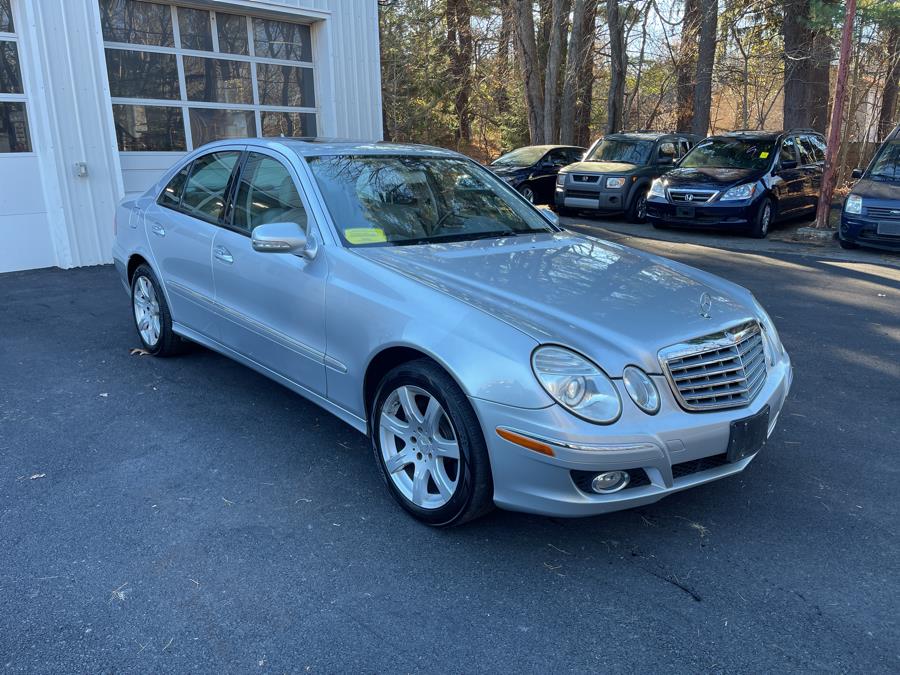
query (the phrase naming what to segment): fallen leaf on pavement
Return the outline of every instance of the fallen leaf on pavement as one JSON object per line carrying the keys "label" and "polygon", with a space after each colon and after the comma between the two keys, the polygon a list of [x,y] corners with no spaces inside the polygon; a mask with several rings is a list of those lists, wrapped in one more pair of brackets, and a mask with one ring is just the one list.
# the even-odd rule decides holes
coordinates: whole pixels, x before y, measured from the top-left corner
{"label": "fallen leaf on pavement", "polygon": [[40,473],[38,474],[34,474],[30,476],[30,480],[33,480],[42,478],[46,476],[46,474],[44,473]]}
{"label": "fallen leaf on pavement", "polygon": [[134,355],[141,356],[149,355],[151,354],[147,351],[141,348],[133,348],[131,349],[130,350],[130,355]]}

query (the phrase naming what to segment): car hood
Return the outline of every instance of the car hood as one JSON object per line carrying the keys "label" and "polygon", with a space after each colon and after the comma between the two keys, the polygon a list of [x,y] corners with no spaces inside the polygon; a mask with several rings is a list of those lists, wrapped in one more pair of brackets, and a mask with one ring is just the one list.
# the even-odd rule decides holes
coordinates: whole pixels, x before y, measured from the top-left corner
{"label": "car hood", "polygon": [[[703,336],[757,315],[750,292],[722,279],[681,264],[606,241],[569,233],[531,235],[445,244],[360,248],[353,249],[360,255],[477,308],[526,333],[540,343],[564,344],[590,357],[615,377],[620,375],[627,364],[637,364],[652,373],[659,373],[658,350],[686,339]],[[700,300],[705,292],[712,297],[711,319],[701,316]]]}
{"label": "car hood", "polygon": [[501,177],[508,176],[514,176],[527,171],[532,167],[528,166],[498,166],[490,165],[488,168],[495,174]]}
{"label": "car hood", "polygon": [[631,163],[596,161],[584,161],[569,165],[562,169],[561,173],[607,174],[626,175],[633,173],[642,167]]}
{"label": "car hood", "polygon": [[900,209],[900,182],[895,182],[879,181],[865,178],[858,181],[851,190],[851,193],[868,199],[887,200],[897,202]]}
{"label": "car hood", "polygon": [[681,188],[700,188],[723,189],[737,185],[758,180],[765,174],[765,170],[733,168],[711,168],[677,168],[665,173],[663,177],[667,183],[668,187]]}

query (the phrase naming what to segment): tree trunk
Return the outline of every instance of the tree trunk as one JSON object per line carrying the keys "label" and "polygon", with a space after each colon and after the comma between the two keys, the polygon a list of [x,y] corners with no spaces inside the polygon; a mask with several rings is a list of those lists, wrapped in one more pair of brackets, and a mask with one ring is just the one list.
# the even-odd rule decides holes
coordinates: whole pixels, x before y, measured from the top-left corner
{"label": "tree trunk", "polygon": [[607,108],[606,134],[615,133],[622,130],[623,126],[624,98],[626,70],[626,62],[624,28],[624,17],[620,17],[618,0],[607,0],[607,12],[608,28],[610,39],[609,47],[610,51],[610,81]]}
{"label": "tree trunk", "polygon": [[524,85],[527,118],[531,144],[544,144],[543,93],[540,75],[538,68],[538,61],[532,5],[531,1],[517,0],[506,0],[509,4],[514,20],[517,52]]}
{"label": "tree trunk", "polygon": [[588,0],[586,9],[582,18],[580,54],[576,79],[575,138],[575,144],[586,147],[592,142],[590,124],[591,120],[594,74],[594,51],[596,27],[596,16],[599,0]]}
{"label": "tree trunk", "polygon": [[566,62],[560,108],[560,142],[564,144],[575,144],[575,118],[577,81],[580,70],[580,61],[587,55],[582,53],[583,42],[584,14],[587,8],[588,0],[575,0],[568,52],[568,57]]}
{"label": "tree trunk", "polygon": [[833,55],[832,36],[825,30],[819,30],[813,34],[811,51],[808,72],[808,86],[809,126],[822,134],[826,133],[828,126],[831,64]]}
{"label": "tree trunk", "polygon": [[471,70],[473,47],[471,27],[471,11],[468,0],[447,0],[446,11],[446,20],[448,29],[447,38],[450,56],[451,79],[455,86],[454,109],[457,117],[458,125],[455,135],[457,143],[469,143],[471,139],[471,117],[470,99],[472,85]]}
{"label": "tree trunk", "polygon": [[889,62],[879,115],[878,134],[878,140],[882,142],[892,130],[896,119],[896,107],[898,96],[898,86],[900,86],[900,26],[896,26],[888,32]]}
{"label": "tree trunk", "polygon": [[512,33],[512,20],[510,8],[507,2],[503,2],[500,7],[501,15],[501,22],[497,53],[498,65],[498,78],[494,84],[495,90],[495,104],[498,111],[502,112],[506,111],[508,104],[508,97],[506,84],[508,79],[510,62],[509,49]]}
{"label": "tree trunk", "polygon": [[831,62],[832,54],[831,37],[825,27],[817,31],[814,26],[810,0],[787,0],[784,7],[783,31],[785,68],[784,72],[783,111],[783,125],[785,129],[811,127],[823,133],[827,129]]}
{"label": "tree trunk", "polygon": [[697,48],[702,14],[700,0],[685,0],[685,5],[680,44],[676,66],[676,127],[678,131],[686,132],[691,129],[693,117],[694,92],[697,69]]}
{"label": "tree trunk", "polygon": [[699,5],[701,13],[701,20],[699,28],[699,43],[696,74],[696,85],[693,96],[693,118],[690,129],[695,134],[701,137],[706,137],[709,128],[712,93],[712,77],[715,59],[717,40],[718,0],[700,0]]}
{"label": "tree trunk", "polygon": [[557,113],[559,109],[559,93],[560,79],[570,3],[570,0],[552,0],[552,12],[550,34],[550,39],[544,83],[544,134],[545,142],[553,142],[558,138],[559,130],[559,125]]}

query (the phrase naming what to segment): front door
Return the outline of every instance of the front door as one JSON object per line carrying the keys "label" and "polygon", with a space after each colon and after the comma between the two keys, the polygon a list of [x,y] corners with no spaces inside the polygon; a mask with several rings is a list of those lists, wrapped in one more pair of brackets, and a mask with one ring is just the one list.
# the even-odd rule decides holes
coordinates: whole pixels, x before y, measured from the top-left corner
{"label": "front door", "polygon": [[176,174],[162,192],[157,200],[149,205],[144,216],[144,223],[153,256],[168,298],[173,321],[215,339],[213,272],[210,265],[213,239],[219,229],[217,225],[224,213],[225,194],[233,170],[241,154],[240,150],[217,151],[199,157]]}
{"label": "front door", "polygon": [[310,260],[286,253],[261,253],[253,250],[250,237],[253,228],[267,223],[290,222],[317,236],[316,229],[300,195],[297,177],[287,161],[276,153],[253,151],[246,156],[234,193],[235,197],[225,227],[219,229],[213,242],[213,267],[220,340],[226,346],[262,366],[320,395],[325,395],[325,350],[324,293],[327,268],[324,254]]}
{"label": "front door", "polygon": [[778,199],[778,212],[780,216],[794,215],[805,207],[806,203],[808,187],[808,178],[799,164],[796,139],[792,137],[785,137],[779,149],[779,157],[773,184],[773,188]]}

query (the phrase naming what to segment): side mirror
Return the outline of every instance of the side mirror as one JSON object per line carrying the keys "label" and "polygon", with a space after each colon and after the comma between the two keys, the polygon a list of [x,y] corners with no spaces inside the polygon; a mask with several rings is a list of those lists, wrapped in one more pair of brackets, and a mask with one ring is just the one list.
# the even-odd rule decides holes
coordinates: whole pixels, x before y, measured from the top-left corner
{"label": "side mirror", "polygon": [[799,164],[796,160],[782,160],[780,163],[780,170],[788,170],[797,168]]}
{"label": "side mirror", "polygon": [[540,205],[536,207],[543,217],[554,226],[559,226],[559,216],[548,206],[544,205]]}
{"label": "side mirror", "polygon": [[855,179],[859,179],[861,178],[863,174],[863,170],[860,168],[856,168],[852,170],[851,178]]}
{"label": "side mirror", "polygon": [[263,253],[291,253],[311,260],[317,255],[318,243],[313,235],[307,236],[297,223],[287,222],[280,223],[270,223],[258,226],[252,231],[251,243],[254,250]]}

